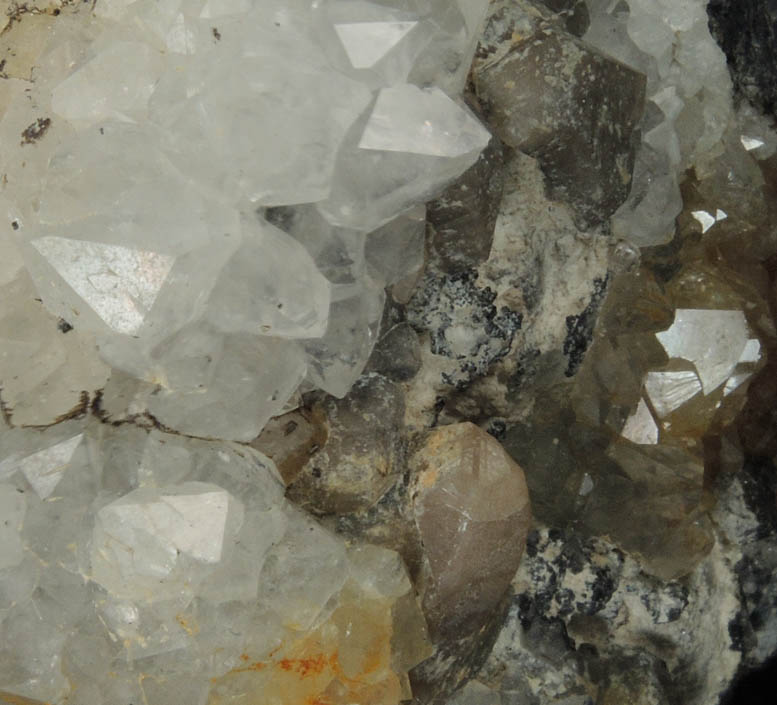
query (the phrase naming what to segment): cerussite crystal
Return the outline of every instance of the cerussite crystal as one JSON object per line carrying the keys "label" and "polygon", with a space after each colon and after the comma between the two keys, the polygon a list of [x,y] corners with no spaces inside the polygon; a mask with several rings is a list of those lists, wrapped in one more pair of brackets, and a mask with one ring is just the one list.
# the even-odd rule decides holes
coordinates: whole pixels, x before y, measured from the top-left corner
{"label": "cerussite crystal", "polygon": [[479,615],[489,612],[498,601],[517,568],[530,522],[529,498],[522,470],[491,436],[472,424],[466,423],[442,427],[432,433],[414,461],[422,468],[418,477],[414,502],[415,518],[425,550],[423,605],[433,633],[457,633],[476,623]]}
{"label": "cerussite crystal", "polygon": [[645,76],[595,49],[567,32],[556,22],[542,17],[542,10],[523,1],[516,3],[494,3],[477,58],[474,73],[477,94],[487,108],[497,135],[506,143],[536,157],[544,171],[552,198],[569,202],[573,208],[578,226],[585,229],[606,219],[624,202],[629,193],[636,138],[635,128],[644,107]]}

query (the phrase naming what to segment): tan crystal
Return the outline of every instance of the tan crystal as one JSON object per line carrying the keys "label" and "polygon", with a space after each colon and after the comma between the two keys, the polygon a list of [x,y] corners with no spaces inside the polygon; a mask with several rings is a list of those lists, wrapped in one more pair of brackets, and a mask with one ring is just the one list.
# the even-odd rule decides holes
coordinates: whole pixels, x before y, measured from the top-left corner
{"label": "tan crystal", "polygon": [[415,491],[414,512],[425,554],[420,583],[424,609],[432,635],[461,633],[479,624],[498,604],[518,567],[531,519],[528,491],[522,470],[507,454],[496,440],[474,424],[463,423],[442,427],[431,432],[415,459],[418,472]]}

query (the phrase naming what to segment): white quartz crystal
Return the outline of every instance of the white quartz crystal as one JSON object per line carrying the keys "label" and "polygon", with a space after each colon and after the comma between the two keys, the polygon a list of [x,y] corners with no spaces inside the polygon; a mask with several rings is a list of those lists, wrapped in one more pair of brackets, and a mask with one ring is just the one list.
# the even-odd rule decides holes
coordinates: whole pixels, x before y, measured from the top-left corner
{"label": "white quartz crystal", "polygon": [[68,329],[42,306],[32,281],[26,272],[22,271],[11,282],[0,288],[0,396],[14,424],[34,426],[50,424],[67,415],[83,403],[84,395],[98,390],[105,384],[110,371],[98,355],[93,336],[87,333],[77,335],[75,331],[62,332]]}
{"label": "white quartz crystal", "polygon": [[386,22],[335,23],[334,27],[353,67],[357,69],[371,68],[398,44],[418,23],[417,21],[388,21]]}
{"label": "white quartz crystal", "polygon": [[121,246],[48,236],[32,240],[31,244],[59,274],[67,285],[86,302],[111,329],[121,334],[134,335],[139,331],[173,265],[174,258],[163,254],[132,249]]}
{"label": "white quartz crystal", "polygon": [[208,316],[213,325],[224,332],[250,332],[255,334],[285,338],[301,338],[320,337],[326,333],[330,300],[330,286],[305,248],[291,237],[257,218],[243,217],[241,224],[242,242],[225,266],[211,294],[208,306]]}
{"label": "white quartz crystal", "polygon": [[0,484],[0,515],[3,519],[0,523],[0,570],[16,566],[23,560],[24,554],[21,536],[26,506],[24,496],[18,493],[14,486],[7,484]]}
{"label": "white quartz crystal", "polygon": [[[2,242],[2,284],[13,285],[26,268],[44,305],[81,346],[96,342],[101,357],[111,367],[159,388],[131,402],[172,428],[200,436],[248,440],[283,406],[303,379],[342,396],[361,372],[373,345],[383,299],[382,289],[417,272],[419,261],[418,237],[409,242],[403,212],[434,195],[475,161],[490,135],[455,96],[462,90],[488,3],[484,0],[431,1],[301,0],[101,0],[96,6],[62,14],[41,53],[31,87],[14,86],[0,125],[0,154],[8,177],[0,190],[0,209],[13,224],[13,238]],[[32,342],[0,370],[0,387],[11,390],[15,407],[36,382],[19,374],[26,355],[35,354]],[[381,255],[364,258],[368,234],[378,228]],[[276,217],[280,208],[295,213],[289,228]],[[77,367],[77,360],[64,359],[49,367]],[[100,383],[77,389],[92,394]]]}
{"label": "white quartz crystal", "polygon": [[76,449],[82,441],[83,434],[78,434],[52,446],[45,448],[19,460],[14,460],[10,462],[0,463],[0,477],[3,473],[3,466],[12,471],[18,470],[22,472],[27,480],[41,499],[46,499],[54,490],[61,479]]}
{"label": "white quartz crystal", "polygon": [[99,0],[63,6],[41,39],[25,80],[4,80],[0,114],[0,212],[6,223],[0,242],[0,700],[58,705],[151,705],[332,702],[393,705],[411,697],[408,671],[429,654],[423,617],[401,559],[388,549],[351,545],[287,502],[278,469],[250,445],[266,423],[316,387],[343,397],[362,373],[378,336],[387,287],[409,287],[423,265],[426,202],[476,161],[490,134],[460,100],[488,0]]}
{"label": "white quartz crystal", "polygon": [[[203,441],[127,425],[113,426],[94,420],[76,422],[82,431],[23,459],[7,458],[0,465],[0,691],[13,701],[26,699],[63,705],[74,698],[97,705],[114,705],[124,697],[142,697],[150,703],[208,702],[210,697],[236,705],[249,693],[257,699],[277,688],[279,705],[316,701],[359,654],[360,644],[383,639],[384,645],[353,673],[355,678],[400,683],[410,665],[399,667],[392,660],[393,624],[395,604],[407,611],[416,601],[401,559],[393,550],[349,544],[285,501],[284,489],[273,463],[247,445],[217,441]],[[39,481],[32,471],[51,467],[53,462],[67,462],[53,493],[46,499],[27,489]],[[310,685],[293,667],[302,656],[333,667]],[[21,433],[15,445],[51,443],[53,430]],[[370,705],[398,705],[398,697],[368,701]]]}
{"label": "white quartz crystal", "polygon": [[92,578],[115,595],[129,599],[139,593],[150,600],[166,593],[153,584],[160,584],[174,572],[182,554],[202,563],[211,564],[219,562],[222,554],[228,511],[242,514],[242,509],[228,493],[217,486],[201,483],[188,483],[165,490],[138,489],[107,505],[97,512],[91,550]]}
{"label": "white quartz crystal", "polygon": [[454,158],[483,148],[490,138],[488,132],[471,115],[455,104],[439,89],[423,90],[411,85],[404,85],[381,90],[358,144],[361,149],[403,152],[428,156]]}
{"label": "white quartz crystal", "polygon": [[[149,45],[138,42],[117,41],[112,43],[90,61],[76,71],[54,89],[52,97],[52,109],[58,115],[73,122],[80,121],[93,124],[108,119],[127,121],[143,116],[162,68],[161,57]],[[130,72],[123,70],[130,64],[136,69]]]}

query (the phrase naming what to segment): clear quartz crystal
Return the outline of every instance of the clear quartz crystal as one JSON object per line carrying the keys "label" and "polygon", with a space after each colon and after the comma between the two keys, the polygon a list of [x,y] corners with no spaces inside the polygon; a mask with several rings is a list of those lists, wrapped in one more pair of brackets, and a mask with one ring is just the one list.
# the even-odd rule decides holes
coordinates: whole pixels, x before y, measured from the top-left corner
{"label": "clear quartz crystal", "polygon": [[[242,703],[247,693],[256,698],[274,692],[279,703],[315,702],[348,677],[342,698],[334,702],[399,703],[409,669],[429,654],[422,618],[402,561],[393,550],[349,545],[283,499],[283,486],[272,462],[246,445],[196,440],[128,425],[115,427],[92,420],[80,423],[81,432],[24,459],[7,458],[0,463],[0,506],[4,519],[0,532],[0,606],[2,610],[0,690],[14,698],[63,704],[73,692],[93,692],[90,702],[107,705],[138,686],[149,703],[175,703],[186,692],[200,702]],[[58,481],[45,498],[34,492],[41,478],[33,470],[57,471]],[[420,626],[407,634],[393,634],[392,621],[399,614]],[[28,444],[45,442],[51,431],[24,434]],[[320,678],[308,679],[305,664],[318,664]]]}
{"label": "clear quartz crystal", "polygon": [[411,698],[408,671],[430,654],[424,618],[402,561],[394,551],[348,543],[288,503],[275,465],[248,445],[272,416],[283,413],[313,387],[344,397],[362,373],[377,338],[387,287],[409,289],[424,262],[425,202],[476,161],[490,135],[461,100],[487,0],[102,0],[62,9],[42,33],[26,68],[4,82],[0,116],[0,212],[8,225],[0,235],[0,513],[0,700],[41,703],[238,705],[258,699],[283,705],[310,703],[392,705]]}
{"label": "clear quartz crystal", "polygon": [[[383,229],[399,215],[436,193],[475,161],[490,135],[455,96],[463,88],[487,2],[393,2],[196,0],[106,0],[93,12],[63,13],[39,58],[32,87],[14,86],[0,128],[7,173],[0,204],[15,229],[4,248],[2,281],[12,284],[23,262],[46,308],[71,329],[70,338],[84,346],[92,334],[105,363],[160,388],[153,397],[137,402],[172,428],[210,437],[246,438],[282,407],[303,377],[338,395],[345,394],[367,360],[382,305],[381,287],[402,281],[419,270],[419,241],[406,222]],[[3,389],[16,387],[18,361],[0,371]],[[271,216],[281,209],[301,214],[290,228]],[[365,260],[365,238],[378,228],[381,234],[372,238],[371,261]],[[20,408],[27,389],[12,393],[11,406]],[[287,363],[262,358],[282,350]],[[93,394],[101,384],[93,381],[79,388]],[[42,408],[31,412],[44,423],[51,421]],[[69,370],[77,364],[65,358],[60,365]]]}

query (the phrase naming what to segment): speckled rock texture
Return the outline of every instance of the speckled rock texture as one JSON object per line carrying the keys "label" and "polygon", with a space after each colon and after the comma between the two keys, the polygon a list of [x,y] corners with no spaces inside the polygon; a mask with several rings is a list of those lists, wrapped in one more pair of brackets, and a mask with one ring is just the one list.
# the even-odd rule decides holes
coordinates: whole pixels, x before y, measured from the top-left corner
{"label": "speckled rock texture", "polygon": [[589,345],[598,309],[606,290],[614,245],[603,228],[579,231],[567,206],[547,197],[538,161],[520,152],[509,151],[504,168],[505,188],[495,225],[489,257],[478,266],[452,271],[431,252],[423,277],[407,307],[407,321],[420,336],[422,365],[417,375],[409,382],[406,421],[412,428],[423,428],[438,423],[469,420],[484,424],[491,420],[525,418],[541,390],[573,376]]}
{"label": "speckled rock texture", "polygon": [[[584,426],[564,404],[589,377],[623,389],[629,366],[586,365],[593,352],[603,360],[628,337],[602,343],[597,322],[609,303],[638,291],[639,307],[623,307],[616,316],[634,331],[648,313],[652,325],[669,327],[673,311],[661,303],[689,252],[709,263],[744,256],[764,269],[753,276],[760,294],[771,292],[764,319],[777,312],[774,212],[762,207],[763,193],[777,183],[777,161],[738,156],[736,174],[723,167],[686,175],[676,237],[669,245],[643,252],[611,235],[607,220],[629,193],[645,87],[644,76],[582,43],[589,21],[585,0],[493,0],[465,101],[485,120],[493,138],[476,163],[427,205],[424,262],[420,267],[420,231],[413,231],[419,268],[401,282],[391,279],[377,341],[364,373],[342,399],[313,391],[301,394],[250,443],[275,462],[288,498],[348,542],[366,541],[400,553],[423,611],[399,628],[428,631],[431,646],[410,674],[415,705],[756,705],[738,685],[777,654],[777,406],[777,348],[772,344],[734,433],[701,443],[705,457],[612,441],[612,430]],[[777,111],[777,5],[774,0],[709,0],[710,24],[728,58],[738,93],[769,113]],[[719,207],[728,215],[703,242],[692,211]],[[113,425],[150,424],[153,419],[116,415],[98,399],[84,410]],[[740,150],[738,134],[721,142],[722,165]],[[374,244],[366,262],[378,270],[385,250]],[[597,398],[595,412],[612,419],[615,405]],[[585,465],[612,444],[614,449],[593,472]],[[0,72],[14,74],[17,61],[9,55]],[[651,276],[638,277],[640,256]]]}
{"label": "speckled rock texture", "polygon": [[[713,515],[718,524],[717,545],[693,574],[682,580],[663,581],[644,575],[638,562],[603,538],[583,539],[573,531],[537,526],[528,537],[526,557],[513,582],[514,595],[507,618],[481,673],[450,702],[456,705],[478,705],[482,703],[559,703],[579,705],[626,703],[631,705],[714,704],[743,663],[741,631],[744,605],[740,602],[743,588],[761,600],[769,589],[763,576],[752,579],[741,567],[754,553],[775,551],[774,540],[759,535],[764,528],[748,505],[746,480],[737,479],[728,487]],[[763,623],[766,635],[775,630]]]}

